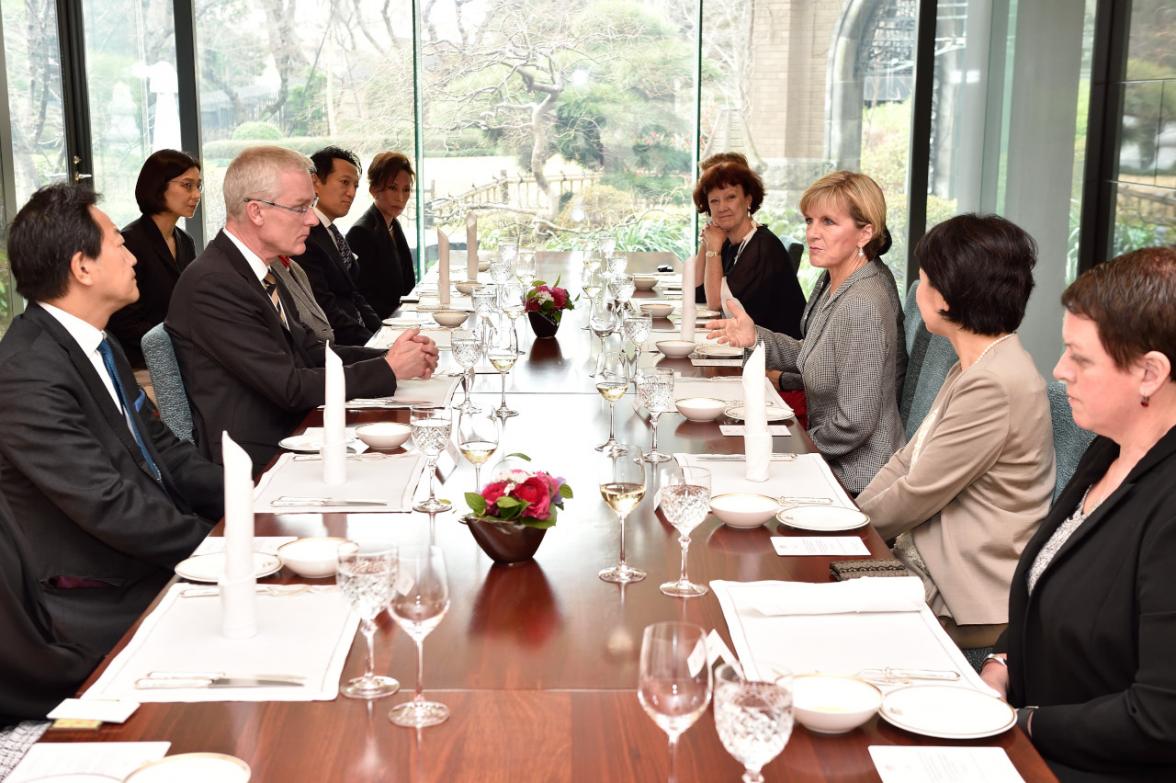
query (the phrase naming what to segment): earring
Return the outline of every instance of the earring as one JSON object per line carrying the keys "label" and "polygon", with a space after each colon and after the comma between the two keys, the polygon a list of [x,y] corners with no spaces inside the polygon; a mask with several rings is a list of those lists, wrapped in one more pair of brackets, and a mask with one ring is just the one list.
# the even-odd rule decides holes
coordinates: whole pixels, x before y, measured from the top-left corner
{"label": "earring", "polygon": [[1145,408],[1149,407],[1150,401],[1150,397],[1147,395],[1142,395],[1140,401],[1141,407]]}
{"label": "earring", "polygon": [[858,247],[857,251],[857,255],[860,257],[864,257],[864,252],[862,247]]}

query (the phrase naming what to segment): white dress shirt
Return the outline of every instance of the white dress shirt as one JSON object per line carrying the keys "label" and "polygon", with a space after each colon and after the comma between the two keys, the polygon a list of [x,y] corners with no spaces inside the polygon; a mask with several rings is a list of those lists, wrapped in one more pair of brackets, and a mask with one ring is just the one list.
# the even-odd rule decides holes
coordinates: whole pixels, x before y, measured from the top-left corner
{"label": "white dress shirt", "polygon": [[99,345],[106,336],[104,332],[74,315],[44,302],[37,303],[48,313],[55,318],[70,335],[93,365],[95,370],[107,389],[117,409],[125,414],[121,400],[98,349]]}

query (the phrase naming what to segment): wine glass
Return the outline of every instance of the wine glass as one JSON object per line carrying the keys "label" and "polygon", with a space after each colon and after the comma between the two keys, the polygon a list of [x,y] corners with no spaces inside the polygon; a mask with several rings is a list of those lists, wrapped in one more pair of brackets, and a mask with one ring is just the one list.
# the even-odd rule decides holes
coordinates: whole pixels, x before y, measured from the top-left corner
{"label": "wine glass", "polygon": [[615,330],[617,326],[616,314],[611,310],[606,302],[602,298],[593,302],[589,321],[589,326],[593,334],[599,339],[600,347],[597,364],[592,374],[593,378],[601,375],[605,349],[605,341]]}
{"label": "wine glass", "polygon": [[481,489],[480,476],[480,468],[496,451],[500,438],[501,420],[493,416],[468,413],[460,413],[458,417],[458,441],[460,453],[475,467],[475,493]]}
{"label": "wine glass", "polygon": [[690,582],[687,576],[687,563],[691,532],[705,519],[709,510],[711,475],[707,469],[692,467],[681,467],[660,490],[660,502],[663,513],[672,526],[679,532],[681,549],[680,575],[678,580],[664,583],[660,587],[661,593],[673,597],[689,598],[703,596],[709,591],[706,586]]}
{"label": "wine glass", "polygon": [[691,623],[677,622],[661,622],[647,626],[643,635],[640,657],[638,700],[644,710],[668,736],[670,757],[670,781],[676,780],[677,746],[680,736],[694,724],[706,709],[711,696],[711,671],[707,660],[704,629]]}
{"label": "wine glass", "polygon": [[519,250],[515,265],[515,273],[520,283],[527,287],[529,287],[535,279],[536,272],[535,251],[531,250]]}
{"label": "wine glass", "polygon": [[791,676],[786,673],[774,682],[745,680],[727,663],[717,669],[715,676],[714,707],[716,728],[723,745],[731,755],[746,768],[741,780],[745,783],[763,783],[762,767],[776,757],[784,749],[792,732],[793,720]]}
{"label": "wine glass", "polygon": [[[599,486],[602,497],[617,515],[620,523],[620,543],[618,564],[598,572],[599,578],[605,581],[623,584],[640,581],[646,578],[646,572],[628,565],[625,561],[625,524],[627,516],[643,499],[646,489],[646,477],[643,463],[619,453],[606,452],[599,460]],[[629,449],[625,446],[619,446],[626,453]]]}
{"label": "wine glass", "polygon": [[416,511],[434,514],[450,510],[452,506],[450,502],[437,499],[435,492],[435,468],[437,458],[445,448],[451,434],[451,416],[449,410],[427,406],[412,406],[410,410],[410,421],[412,438],[415,445],[426,457],[426,471],[429,478],[429,498],[412,506]]}
{"label": "wine glass", "polygon": [[639,371],[637,379],[638,402],[649,412],[652,431],[651,451],[642,453],[640,459],[651,464],[670,460],[673,456],[657,451],[657,429],[660,415],[674,408],[673,399],[674,377],[670,369],[656,369]]}
{"label": "wine glass", "polygon": [[474,331],[462,329],[454,331],[451,340],[451,350],[454,358],[462,369],[462,384],[464,395],[464,401],[456,409],[463,413],[478,413],[481,409],[473,403],[470,397],[470,389],[473,383],[474,370],[483,353],[482,345]]}
{"label": "wine glass", "polygon": [[360,628],[366,642],[367,657],[364,675],[350,680],[339,690],[345,697],[359,699],[373,699],[391,695],[399,691],[400,683],[394,678],[374,673],[374,646],[375,620],[387,606],[397,574],[397,549],[393,546],[378,552],[344,552],[339,554],[338,561],[337,580],[339,587],[353,609],[360,616]]}
{"label": "wine glass", "polygon": [[608,285],[610,294],[618,304],[618,309],[622,314],[628,312],[630,300],[635,291],[635,283],[632,275],[623,273],[613,275],[610,279]]}
{"label": "wine glass", "polygon": [[595,447],[596,451],[606,451],[611,454],[625,453],[614,435],[615,403],[623,397],[629,385],[627,359],[622,353],[610,352],[602,356],[602,371],[596,382],[596,390],[609,404],[609,435],[605,442]]}
{"label": "wine glass", "polygon": [[500,403],[494,414],[501,419],[517,416],[518,412],[508,407],[505,401],[505,383],[507,375],[514,365],[518,356],[518,348],[517,337],[513,327],[509,322],[491,327],[489,334],[489,344],[487,348],[487,357],[494,368],[499,372],[501,380]]}
{"label": "wine glass", "polygon": [[498,287],[498,307],[510,320],[512,329],[517,330],[517,322],[525,313],[525,304],[524,297],[526,289],[516,281],[512,280],[504,283]]}
{"label": "wine glass", "polygon": [[422,693],[423,667],[423,642],[426,636],[441,623],[450,605],[444,557],[441,548],[434,546],[405,549],[400,556],[400,569],[389,606],[390,612],[395,621],[415,642],[418,655],[416,687],[413,699],[395,706],[389,713],[389,718],[395,725],[416,728],[438,725],[449,717],[448,707],[441,703],[425,700]]}

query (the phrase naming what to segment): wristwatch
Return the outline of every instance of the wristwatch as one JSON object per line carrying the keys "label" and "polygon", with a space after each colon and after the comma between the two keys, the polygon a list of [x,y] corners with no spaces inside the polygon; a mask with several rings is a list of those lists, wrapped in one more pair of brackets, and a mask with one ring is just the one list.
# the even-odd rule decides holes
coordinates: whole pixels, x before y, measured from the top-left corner
{"label": "wristwatch", "polygon": [[716,257],[720,255],[719,251],[709,250],[709,249],[705,251],[705,257],[708,258],[712,257]]}

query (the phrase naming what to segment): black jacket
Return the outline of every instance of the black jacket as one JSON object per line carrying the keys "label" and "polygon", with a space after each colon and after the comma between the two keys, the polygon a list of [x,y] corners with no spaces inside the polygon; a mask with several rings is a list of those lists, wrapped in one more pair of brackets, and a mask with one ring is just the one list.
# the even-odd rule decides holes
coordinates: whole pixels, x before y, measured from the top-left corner
{"label": "black jacket", "polygon": [[[326,315],[339,344],[363,346],[381,326],[381,319],[359,291],[356,279],[346,266],[328,229],[321,224],[313,227],[307,239],[305,253],[294,258],[303,268],[311,284],[315,299]],[[354,266],[358,277],[358,265]]]}
{"label": "black jacket", "polygon": [[378,209],[373,204],[347,232],[348,243],[357,257],[359,268],[359,290],[380,318],[387,318],[399,307],[401,298],[409,293],[415,286],[416,282],[411,252],[398,221],[393,221],[391,231]]}

